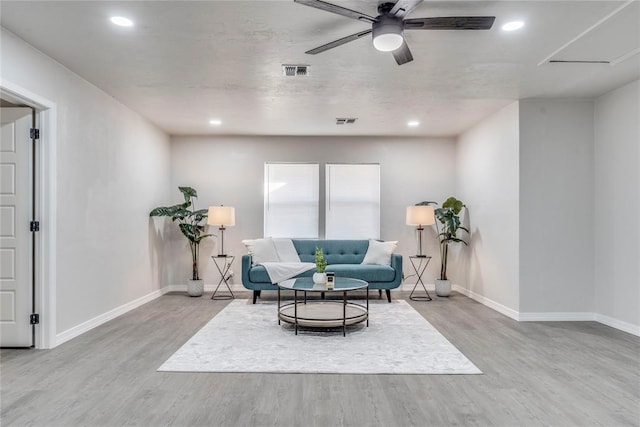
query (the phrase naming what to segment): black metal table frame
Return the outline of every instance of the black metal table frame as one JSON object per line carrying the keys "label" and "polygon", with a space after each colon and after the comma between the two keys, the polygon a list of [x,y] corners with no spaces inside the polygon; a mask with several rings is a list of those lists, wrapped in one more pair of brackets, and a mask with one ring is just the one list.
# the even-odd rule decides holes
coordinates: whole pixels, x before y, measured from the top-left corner
{"label": "black metal table frame", "polygon": [[[298,292],[302,292],[304,296],[303,304],[307,304],[307,291],[294,289],[294,301],[291,303],[281,304],[281,289],[278,285],[277,296],[278,294],[278,325],[282,324],[281,323],[280,313],[282,308],[294,305],[294,323],[295,335],[298,335],[298,319],[304,320],[317,321],[335,321],[342,320],[343,337],[346,337],[346,321],[354,317],[347,318],[346,313],[346,309],[347,305],[351,305],[366,309],[365,310],[366,318],[366,326],[369,327],[369,291],[368,284],[365,288],[357,289],[358,290],[364,289],[366,292],[366,306],[348,301],[347,296],[348,290],[332,289],[334,290],[323,290],[319,292],[343,292],[343,315],[342,319],[315,319],[299,318],[297,314],[297,307],[299,303],[298,298]],[[316,293],[320,291],[312,291]]]}
{"label": "black metal table frame", "polygon": [[[227,255],[221,255],[217,256],[212,256],[215,265],[217,269],[221,276],[221,278],[216,287],[210,299],[217,300],[227,300],[234,299],[235,297],[228,283],[227,276],[232,264],[235,259],[235,256]],[[222,283],[224,283],[228,290],[230,295],[216,295],[217,292]],[[224,263],[221,268],[217,261],[223,259]],[[228,262],[229,258],[231,260]]]}
{"label": "black metal table frame", "polygon": [[[417,279],[409,298],[414,301],[432,301],[432,298],[426,288],[422,280],[422,277],[432,257],[430,256],[410,256],[409,258],[412,266],[417,276]],[[414,294],[419,283],[422,287],[426,295],[414,295]],[[420,260],[417,266],[416,264],[416,260]]]}

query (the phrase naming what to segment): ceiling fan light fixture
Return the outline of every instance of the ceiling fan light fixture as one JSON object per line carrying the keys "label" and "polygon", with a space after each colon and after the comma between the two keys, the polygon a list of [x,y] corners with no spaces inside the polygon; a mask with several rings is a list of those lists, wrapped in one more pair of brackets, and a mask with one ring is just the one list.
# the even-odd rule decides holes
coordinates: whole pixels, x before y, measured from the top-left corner
{"label": "ceiling fan light fixture", "polygon": [[118,26],[125,27],[132,27],[134,24],[132,20],[128,18],[120,16],[114,16],[110,18],[110,21],[114,24]]}
{"label": "ceiling fan light fixture", "polygon": [[372,27],[373,44],[376,49],[383,52],[393,51],[401,47],[404,41],[403,36],[403,30],[402,21],[387,17],[379,17],[379,21],[374,23]]}
{"label": "ceiling fan light fixture", "polygon": [[524,22],[520,21],[513,21],[505,23],[501,28],[505,31],[512,31],[517,30],[523,27],[524,26]]}
{"label": "ceiling fan light fixture", "polygon": [[390,34],[383,34],[379,35],[373,39],[373,43],[375,48],[379,51],[386,52],[393,51],[397,49],[401,46],[403,42],[403,38],[401,35],[389,33]]}

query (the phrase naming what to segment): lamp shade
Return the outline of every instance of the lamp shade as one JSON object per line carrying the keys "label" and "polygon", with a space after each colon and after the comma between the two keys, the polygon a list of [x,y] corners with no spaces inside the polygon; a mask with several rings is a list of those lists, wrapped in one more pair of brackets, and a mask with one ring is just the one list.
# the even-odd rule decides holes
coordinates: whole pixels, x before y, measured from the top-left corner
{"label": "lamp shade", "polygon": [[235,208],[228,206],[211,206],[208,210],[208,216],[207,223],[210,225],[231,226],[235,226]]}
{"label": "lamp shade", "polygon": [[433,206],[423,205],[418,206],[411,206],[407,207],[406,212],[406,224],[414,226],[427,225],[432,225],[435,223],[435,219],[434,210]]}

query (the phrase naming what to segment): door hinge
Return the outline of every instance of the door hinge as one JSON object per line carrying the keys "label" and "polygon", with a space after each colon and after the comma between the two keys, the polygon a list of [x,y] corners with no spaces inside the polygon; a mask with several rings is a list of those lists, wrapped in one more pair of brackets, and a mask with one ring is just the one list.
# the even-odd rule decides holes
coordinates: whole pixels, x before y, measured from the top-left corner
{"label": "door hinge", "polygon": [[40,323],[39,314],[35,313],[31,314],[30,315],[30,323],[31,325],[35,325]]}
{"label": "door hinge", "polygon": [[39,221],[31,221],[30,224],[30,231],[33,232],[39,232],[40,230],[40,228]]}
{"label": "door hinge", "polygon": [[31,128],[30,131],[30,138],[33,139],[39,139],[40,137],[40,130],[35,128]]}

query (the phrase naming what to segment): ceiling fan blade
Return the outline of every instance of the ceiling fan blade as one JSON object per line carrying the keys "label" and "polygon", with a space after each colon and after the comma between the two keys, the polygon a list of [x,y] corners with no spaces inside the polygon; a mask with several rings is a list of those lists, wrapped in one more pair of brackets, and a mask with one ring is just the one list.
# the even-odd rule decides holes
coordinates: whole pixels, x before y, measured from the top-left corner
{"label": "ceiling fan blade", "polygon": [[318,47],[305,52],[306,54],[310,54],[314,55],[325,51],[342,45],[347,43],[358,39],[371,33],[373,29],[369,29],[334,41]]}
{"label": "ceiling fan blade", "polygon": [[399,49],[395,49],[397,50],[392,51],[394,57],[398,65],[402,65],[408,62],[413,61],[413,57],[409,48],[405,40]]}
{"label": "ceiling fan blade", "polygon": [[425,30],[487,30],[491,28],[494,22],[495,18],[494,16],[474,16],[462,17],[440,17],[422,18],[408,19],[404,20],[404,28],[408,30],[420,29]]}
{"label": "ceiling fan blade", "polygon": [[377,22],[377,19],[366,14],[349,9],[319,0],[294,0],[294,2],[326,11],[354,19],[371,23]]}
{"label": "ceiling fan blade", "polygon": [[395,16],[399,18],[403,18],[416,8],[419,4],[423,2],[423,0],[398,0],[390,11],[390,15]]}

